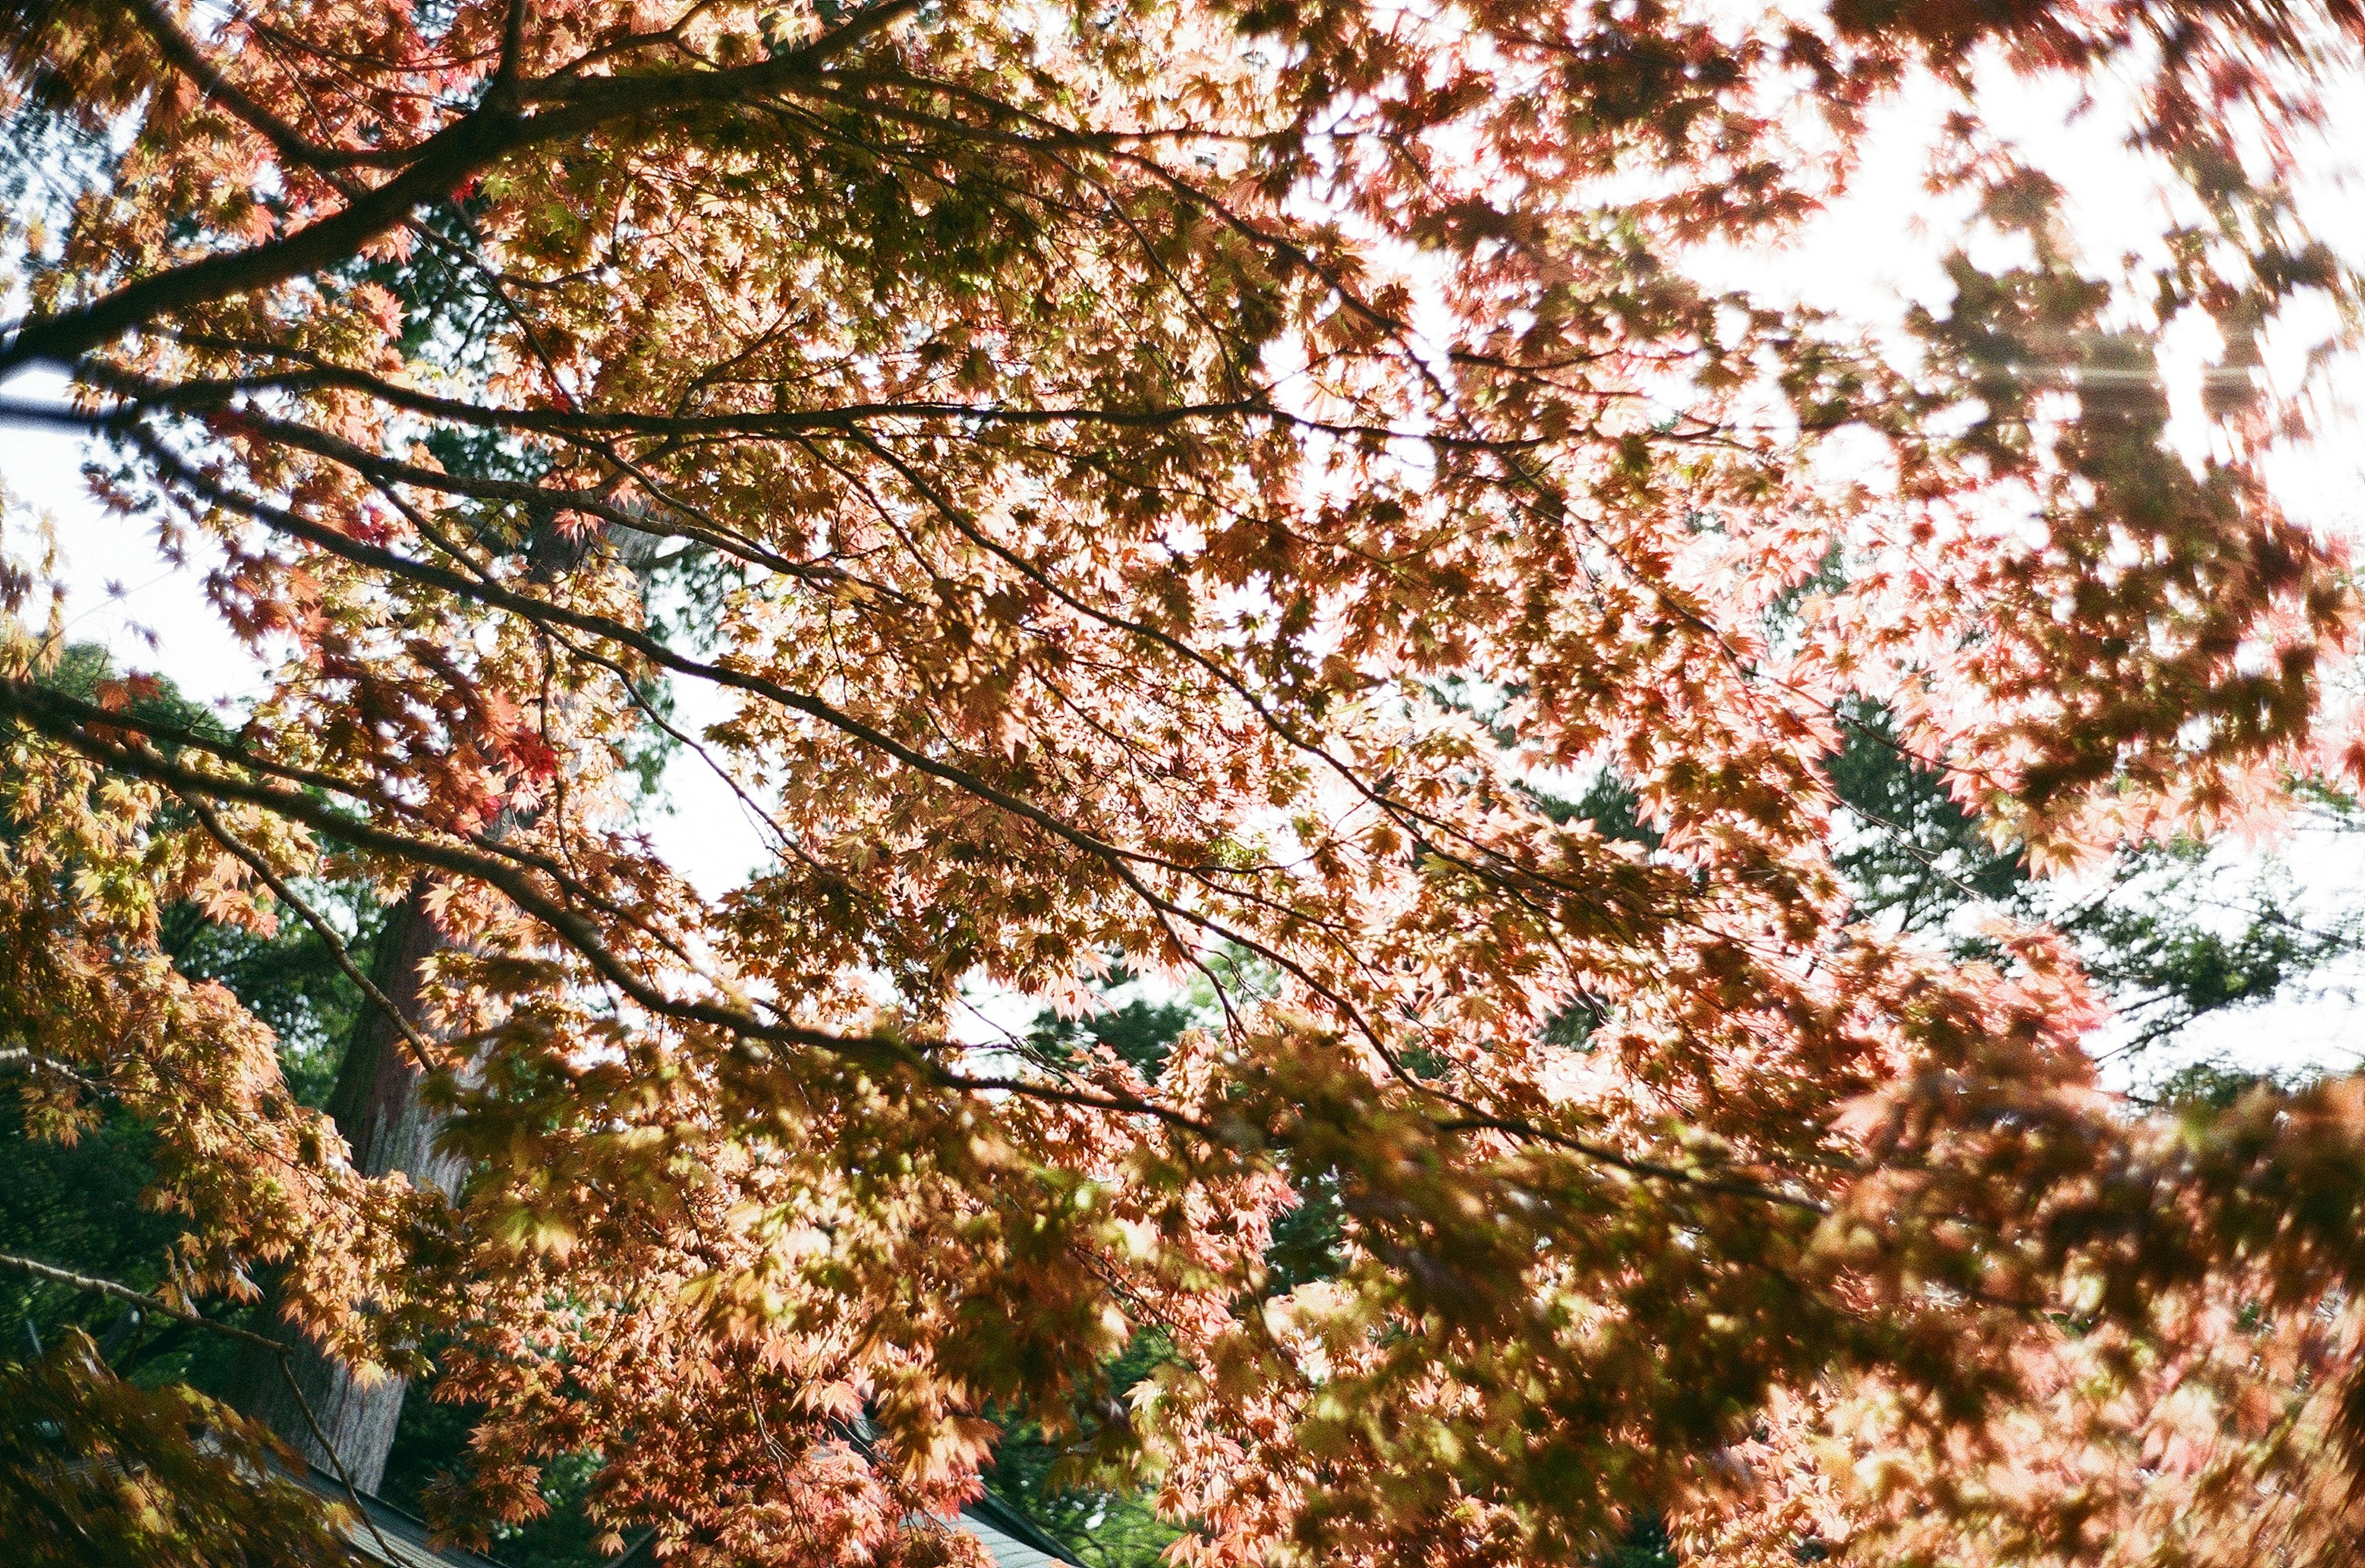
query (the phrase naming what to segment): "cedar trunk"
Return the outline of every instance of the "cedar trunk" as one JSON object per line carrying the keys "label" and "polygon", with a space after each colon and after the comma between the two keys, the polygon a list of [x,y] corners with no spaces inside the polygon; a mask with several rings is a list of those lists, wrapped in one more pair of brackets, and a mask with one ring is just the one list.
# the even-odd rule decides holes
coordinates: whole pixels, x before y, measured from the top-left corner
{"label": "cedar trunk", "polygon": [[[407,1387],[407,1379],[388,1376],[365,1385],[309,1341],[282,1327],[292,1346],[286,1362],[302,1404],[272,1357],[258,1350],[242,1359],[235,1404],[268,1425],[315,1465],[345,1474],[359,1490],[375,1493],[380,1484]],[[368,1008],[355,1030],[333,1092],[328,1113],[349,1144],[356,1169],[373,1177],[401,1171],[417,1186],[455,1195],[465,1164],[433,1147],[443,1118],[422,1101],[424,1077],[398,1029],[375,1008]],[[423,1023],[420,998],[423,963],[446,946],[416,887],[391,912],[378,946],[373,981],[414,1027]]]}

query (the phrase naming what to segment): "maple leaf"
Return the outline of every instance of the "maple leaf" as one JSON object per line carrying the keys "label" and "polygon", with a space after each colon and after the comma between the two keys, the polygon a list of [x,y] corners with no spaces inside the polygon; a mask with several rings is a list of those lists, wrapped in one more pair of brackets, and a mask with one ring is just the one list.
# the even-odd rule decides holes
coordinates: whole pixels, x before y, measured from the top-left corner
{"label": "maple leaf", "polygon": [[[2083,1044],[2103,1004],[2061,934],[2001,917],[1967,958],[1883,907],[1844,830],[1849,749],[1871,732],[1928,787],[1906,801],[1988,884],[2105,858],[2268,822],[2362,756],[2343,699],[2360,609],[2344,548],[2280,510],[2262,457],[2310,415],[2252,382],[2242,347],[2306,293],[2359,304],[2285,194],[2321,106],[2321,40],[2365,41],[2351,6],[1852,5],[1714,18],[1668,6],[1148,4],[1097,15],[949,0],[813,9],[582,0],[393,7],[300,0],[218,16],[148,0],[40,0],[0,9],[0,86],[30,166],[57,173],[0,366],[61,371],[77,427],[114,446],[108,501],[223,553],[208,591],[275,671],[236,731],[176,711],[140,677],[76,691],[30,625],[0,633],[0,1018],[44,1054],[28,1122],[70,1136],[100,1097],[154,1135],[153,1203],[185,1219],[174,1300],[272,1294],[288,1371],[243,1396],[297,1445],[375,1478],[409,1377],[476,1412],[457,1529],[529,1516],[555,1456],[597,1452],[593,1518],[686,1562],[936,1563],[977,1555],[939,1524],[976,1496],[1002,1425],[1024,1419],[1156,1505],[1181,1563],[1578,1562],[1656,1518],[1700,1561],[1778,1562],[1836,1550],[1967,1562],[2345,1560],[2360,1532],[2360,1091],[2346,1079],[2152,1117],[2102,1094]],[[1707,279],[1709,252],[1778,243],[1858,166],[1866,116],[1911,83],[1952,101],[1932,168],[1978,225],[1899,346]],[[2146,274],[2078,256],[2057,186],[1980,129],[1987,66],[2115,94],[2208,230]],[[320,1117],[294,1103],[257,1014],[167,950],[169,910],[263,927],[263,887],[364,1008]],[[706,896],[635,823],[633,782],[659,740],[723,781],[770,846],[745,885]],[[2186,311],[2226,329],[2207,462],[2171,449],[2158,344]],[[1119,969],[1188,1015],[1155,1042],[1083,1018]],[[1024,998],[1073,1025],[976,1044],[980,991]],[[366,942],[306,901],[332,874],[389,911]],[[119,1416],[138,1401],[91,1378],[51,1392]],[[690,734],[669,701],[694,688],[724,715]]]}

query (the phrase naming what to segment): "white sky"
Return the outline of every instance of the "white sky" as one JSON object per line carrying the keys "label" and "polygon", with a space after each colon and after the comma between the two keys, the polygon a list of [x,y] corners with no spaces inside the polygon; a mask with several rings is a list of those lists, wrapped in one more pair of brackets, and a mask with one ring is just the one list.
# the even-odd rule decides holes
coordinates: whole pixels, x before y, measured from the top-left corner
{"label": "white sky", "polygon": [[[86,452],[79,439],[50,431],[0,426],[0,485],[15,499],[0,523],[9,554],[29,553],[36,515],[53,522],[62,553],[70,639],[106,644],[124,664],[169,675],[190,697],[234,707],[262,689],[264,673],[206,604],[199,584],[205,563],[176,570],[158,558],[152,529],[106,514],[91,500],[81,471]],[[1866,141],[1866,162],[1849,195],[1783,252],[1728,254],[1729,282],[1796,297],[1878,324],[1893,320],[1909,298],[1941,305],[1948,291],[1937,262],[1959,213],[1935,212],[1919,183],[1935,107],[1911,101],[1889,112]],[[2132,165],[2101,115],[2069,124],[2065,93],[2001,84],[1986,103],[1990,124],[2014,135],[2070,193],[2074,227],[2091,251],[2112,255],[2160,223],[2158,188]],[[2353,1064],[2365,1043],[2359,1002],[2338,990],[2207,1018],[2177,1045],[2175,1058],[2224,1057],[2259,1067]],[[693,758],[679,757],[666,777],[669,811],[648,824],[659,849],[701,890],[716,893],[742,879],[762,857],[762,840],[739,802]],[[2313,448],[2278,461],[2274,480],[2293,512],[2325,529],[2355,533],[2365,512],[2358,489],[2365,469],[2365,367],[2352,361],[2335,367],[2337,402]],[[2365,134],[2365,81],[2338,93],[2330,131],[2308,155],[2310,180],[2301,195],[2311,222],[2354,264],[2365,263],[2365,213],[2351,129]],[[2365,845],[2307,834],[2289,846],[2307,902],[2324,910],[2365,901]],[[2269,372],[2286,384],[2306,345],[2291,334],[2269,343]],[[55,376],[35,372],[6,384],[9,397],[50,401],[61,386]],[[720,714],[699,707],[714,698],[704,689],[682,691],[682,718],[692,731]],[[2365,989],[2365,972],[2332,978]]]}

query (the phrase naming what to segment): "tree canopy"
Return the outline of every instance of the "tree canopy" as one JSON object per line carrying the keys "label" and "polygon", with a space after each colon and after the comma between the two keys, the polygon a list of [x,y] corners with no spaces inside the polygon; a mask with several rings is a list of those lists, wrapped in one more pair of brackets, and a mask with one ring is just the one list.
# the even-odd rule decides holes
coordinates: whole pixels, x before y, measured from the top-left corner
{"label": "tree canopy", "polygon": [[[2359,7],[2151,0],[1704,8],[1611,4],[589,0],[5,1],[0,17],[17,301],[0,369],[62,372],[65,402],[0,394],[0,413],[105,442],[104,497],[217,566],[207,592],[275,673],[233,725],[185,713],[147,676],[76,677],[30,561],[0,578],[0,1034],[25,1129],[58,1140],[139,1128],[149,1203],[176,1221],[143,1294],[198,1320],[263,1299],[354,1389],[424,1373],[473,1420],[459,1520],[531,1515],[553,1460],[596,1453],[585,1506],[613,1544],[646,1527],[679,1562],[936,1563],[976,1551],[943,1529],[1010,1432],[1159,1515],[1177,1564],[1585,1562],[1658,1526],[1696,1562],[2353,1562],[2365,1538],[2365,1079],[2183,1097],[2151,1114],[2102,1092],[2085,1046],[2108,997],[2024,881],[2250,827],[2365,780],[2348,692],[2359,607],[2341,543],[2283,514],[2264,464],[2312,415],[2261,374],[2261,343],[2302,304],[2347,322],[2360,291],[2289,196],[2326,76],[2365,39]],[[1710,253],[1776,246],[1847,182],[1878,107],[1911,91],[1950,103],[1930,180],[1974,200],[1980,231],[1899,342],[1715,276]],[[1979,118],[1998,73],[2107,89],[2178,200],[2149,260],[2082,255],[2052,185]],[[710,897],[656,849],[633,808],[655,744],[718,773],[768,834],[766,864]],[[307,934],[307,994],[357,1012],[335,1094],[305,1093],[280,1047],[331,1002],[275,1015],[174,923]],[[182,1396],[123,1383],[84,1338],[7,1383],[104,1437]],[[172,1419],[140,1430],[201,1530],[235,1512],[240,1473]],[[2198,320],[2216,334],[2203,455],[2172,447],[2161,341]],[[2205,1006],[2294,958],[2266,935],[2211,989],[2135,939],[2129,983]],[[1975,930],[1933,931],[1866,843],[1942,875]],[[254,1492],[252,1561],[304,1550],[286,1497]],[[973,1026],[987,994],[1048,1013],[1026,1033]],[[667,696],[693,686],[726,711],[692,729]]]}

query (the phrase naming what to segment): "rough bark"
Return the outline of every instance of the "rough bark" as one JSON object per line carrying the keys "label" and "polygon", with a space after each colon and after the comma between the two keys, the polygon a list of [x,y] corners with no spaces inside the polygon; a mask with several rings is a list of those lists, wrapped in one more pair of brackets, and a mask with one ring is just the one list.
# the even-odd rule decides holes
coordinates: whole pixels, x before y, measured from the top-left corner
{"label": "rough bark", "polygon": [[[243,1357],[235,1403],[268,1424],[315,1465],[343,1472],[360,1490],[375,1493],[381,1482],[407,1389],[407,1379],[387,1378],[364,1385],[336,1361],[297,1335],[287,1361],[304,1405],[299,1406],[274,1356],[256,1350]],[[466,1164],[434,1149],[443,1119],[421,1097],[424,1076],[395,1025],[373,1009],[358,1025],[340,1071],[328,1112],[351,1146],[354,1167],[372,1176],[401,1171],[417,1186],[456,1195]],[[410,1023],[422,1024],[420,998],[423,964],[445,945],[416,889],[391,911],[377,952],[373,980]],[[324,1450],[311,1429],[315,1422],[334,1453]]]}

